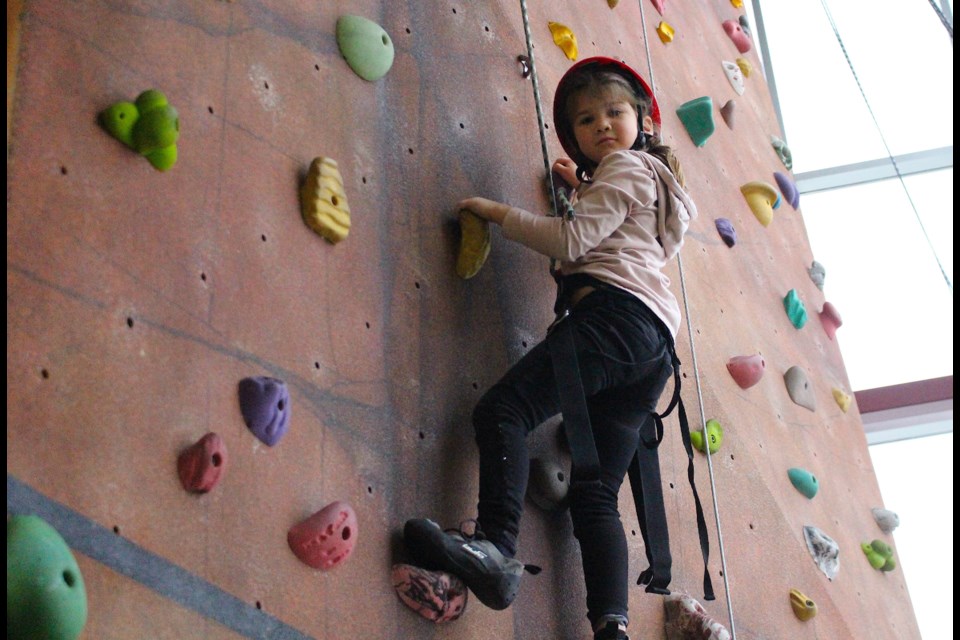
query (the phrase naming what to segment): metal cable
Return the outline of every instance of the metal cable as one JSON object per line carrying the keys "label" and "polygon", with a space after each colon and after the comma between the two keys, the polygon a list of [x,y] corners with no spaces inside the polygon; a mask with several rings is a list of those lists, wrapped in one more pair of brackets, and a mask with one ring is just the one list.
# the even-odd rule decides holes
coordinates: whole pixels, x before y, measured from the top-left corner
{"label": "metal cable", "polygon": [[892,165],[918,223],[943,277],[952,295],[952,283],[944,268],[921,219],[915,204],[905,183],[903,176],[882,132],[880,125],[873,111],[840,35],[833,17],[825,0],[820,1],[846,61],[876,128],[882,143],[887,152],[890,161]]}
{"label": "metal cable", "polygon": [[[681,253],[677,253],[677,257],[685,319],[690,346],[695,387],[697,392],[701,423],[704,427],[704,447],[707,459],[709,479],[717,533],[717,541],[720,557],[724,589],[726,596],[730,632],[732,640],[736,640],[736,633],[730,588],[726,563],[715,480],[709,444],[705,426],[706,420],[704,409],[701,383],[696,355],[691,317],[686,288]],[[649,41],[646,34],[646,24],[643,0],[639,0],[643,38],[647,62],[648,78],[653,95],[656,96],[656,85],[649,48]]]}

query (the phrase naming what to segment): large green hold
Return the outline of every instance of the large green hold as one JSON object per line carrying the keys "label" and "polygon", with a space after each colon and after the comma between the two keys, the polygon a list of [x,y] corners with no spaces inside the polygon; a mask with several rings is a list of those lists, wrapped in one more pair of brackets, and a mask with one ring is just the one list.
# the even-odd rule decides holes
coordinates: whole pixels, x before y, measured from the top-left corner
{"label": "large green hold", "polygon": [[394,46],[389,36],[380,25],[360,16],[352,15],[343,15],[338,20],[336,26],[336,38],[341,53],[353,71],[362,78],[369,81],[374,81],[384,76],[391,68],[394,58]]}
{"label": "large green hold", "polygon": [[61,535],[42,518],[32,515],[16,515],[7,521],[7,637],[12,640],[75,640],[83,630],[87,619],[87,601],[84,582],[75,558]]}
{"label": "large green hold", "polygon": [[713,106],[712,99],[708,96],[703,96],[680,105],[676,110],[677,114],[697,148],[704,146],[707,140],[715,132],[715,124],[713,116]]}

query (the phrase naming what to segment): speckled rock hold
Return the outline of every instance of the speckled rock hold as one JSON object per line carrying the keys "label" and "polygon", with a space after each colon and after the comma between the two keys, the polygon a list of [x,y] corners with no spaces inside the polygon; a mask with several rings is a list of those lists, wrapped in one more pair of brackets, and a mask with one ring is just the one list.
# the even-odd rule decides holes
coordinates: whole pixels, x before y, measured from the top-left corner
{"label": "speckled rock hold", "polygon": [[289,529],[287,538],[290,548],[301,561],[315,569],[330,570],[342,564],[351,554],[356,544],[358,528],[356,516],[353,509],[347,502],[336,501]]}
{"label": "speckled rock hold", "polygon": [[806,525],[803,529],[805,540],[809,551],[815,562],[828,579],[833,580],[839,571],[839,547],[835,541],[815,526]]}
{"label": "speckled rock hold", "polygon": [[193,445],[181,452],[178,458],[178,474],[183,487],[187,492],[205,493],[213,489],[221,479],[225,471],[228,458],[225,442],[218,434],[211,432],[205,435]]}
{"label": "speckled rock hold", "polygon": [[712,618],[701,604],[689,595],[675,592],[664,597],[665,625],[666,636],[667,640],[730,640],[732,636],[724,626]]}
{"label": "speckled rock hold", "polygon": [[241,411],[246,425],[258,439],[269,446],[274,446],[288,430],[290,410],[289,395],[285,382],[275,378],[262,376],[244,378],[238,386]]}
{"label": "speckled rock hold", "polygon": [[399,598],[404,604],[424,618],[438,624],[453,621],[459,618],[465,610],[468,599],[468,590],[463,581],[451,574],[440,571],[432,571],[407,564],[395,564],[392,569],[391,576],[393,586]]}

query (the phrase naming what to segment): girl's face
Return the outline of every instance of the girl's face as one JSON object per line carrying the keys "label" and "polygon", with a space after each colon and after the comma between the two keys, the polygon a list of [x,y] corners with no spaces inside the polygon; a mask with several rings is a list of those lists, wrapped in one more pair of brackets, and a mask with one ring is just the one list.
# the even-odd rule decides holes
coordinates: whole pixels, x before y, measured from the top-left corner
{"label": "girl's face", "polygon": [[[631,149],[639,133],[638,115],[636,108],[623,92],[610,88],[606,88],[599,92],[584,92],[574,97],[572,113],[573,131],[579,148],[588,159],[599,164],[604,157],[614,152]],[[646,116],[643,121],[644,131],[652,132],[652,119]]]}

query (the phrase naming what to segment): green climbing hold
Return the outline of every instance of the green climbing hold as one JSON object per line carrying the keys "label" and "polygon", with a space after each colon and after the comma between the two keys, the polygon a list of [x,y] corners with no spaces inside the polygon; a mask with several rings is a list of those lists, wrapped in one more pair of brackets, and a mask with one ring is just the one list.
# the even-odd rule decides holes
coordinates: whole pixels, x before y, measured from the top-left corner
{"label": "green climbing hold", "polygon": [[881,540],[876,539],[869,543],[861,543],[861,548],[865,554],[871,566],[875,569],[886,572],[891,571],[896,568],[896,562],[893,556],[893,550],[888,544]]}
{"label": "green climbing hold", "polygon": [[697,147],[702,147],[715,130],[712,99],[708,96],[703,96],[680,105],[675,111]]}
{"label": "green climbing hold", "polygon": [[[716,453],[719,449],[723,440],[723,431],[722,427],[718,421],[714,419],[707,420],[705,429],[709,443],[709,451],[711,455]],[[700,451],[705,453],[703,430],[690,433],[691,443]]]}
{"label": "green climbing hold", "polygon": [[806,470],[801,468],[790,468],[787,473],[790,480],[793,485],[798,491],[809,499],[812,499],[817,493],[819,486],[817,478],[813,474]]}
{"label": "green climbing hold", "polygon": [[806,323],[808,316],[802,301],[800,299],[796,289],[791,289],[785,297],[783,301],[785,310],[791,322],[797,329],[801,329]]}
{"label": "green climbing hold", "polygon": [[43,519],[34,515],[15,515],[7,521],[7,636],[13,640],[75,640],[81,633],[87,621],[87,600],[84,582],[75,558],[61,535]]}
{"label": "green climbing hold", "polygon": [[343,15],[338,20],[336,26],[336,39],[341,53],[352,70],[363,79],[373,82],[384,76],[391,68],[394,58],[394,46],[389,36],[380,25],[360,16],[352,15]]}
{"label": "green climbing hold", "polygon": [[134,148],[132,137],[133,127],[139,117],[139,111],[134,103],[123,101],[114,104],[101,112],[99,118],[100,124],[114,137],[130,148]]}
{"label": "green climbing hold", "polygon": [[135,103],[123,101],[114,104],[99,113],[99,122],[103,128],[122,143],[145,156],[156,169],[164,171],[172,167],[177,159],[176,143],[179,137],[179,119],[177,111],[168,102],[164,94],[156,90],[151,89],[143,92],[137,97]]}

